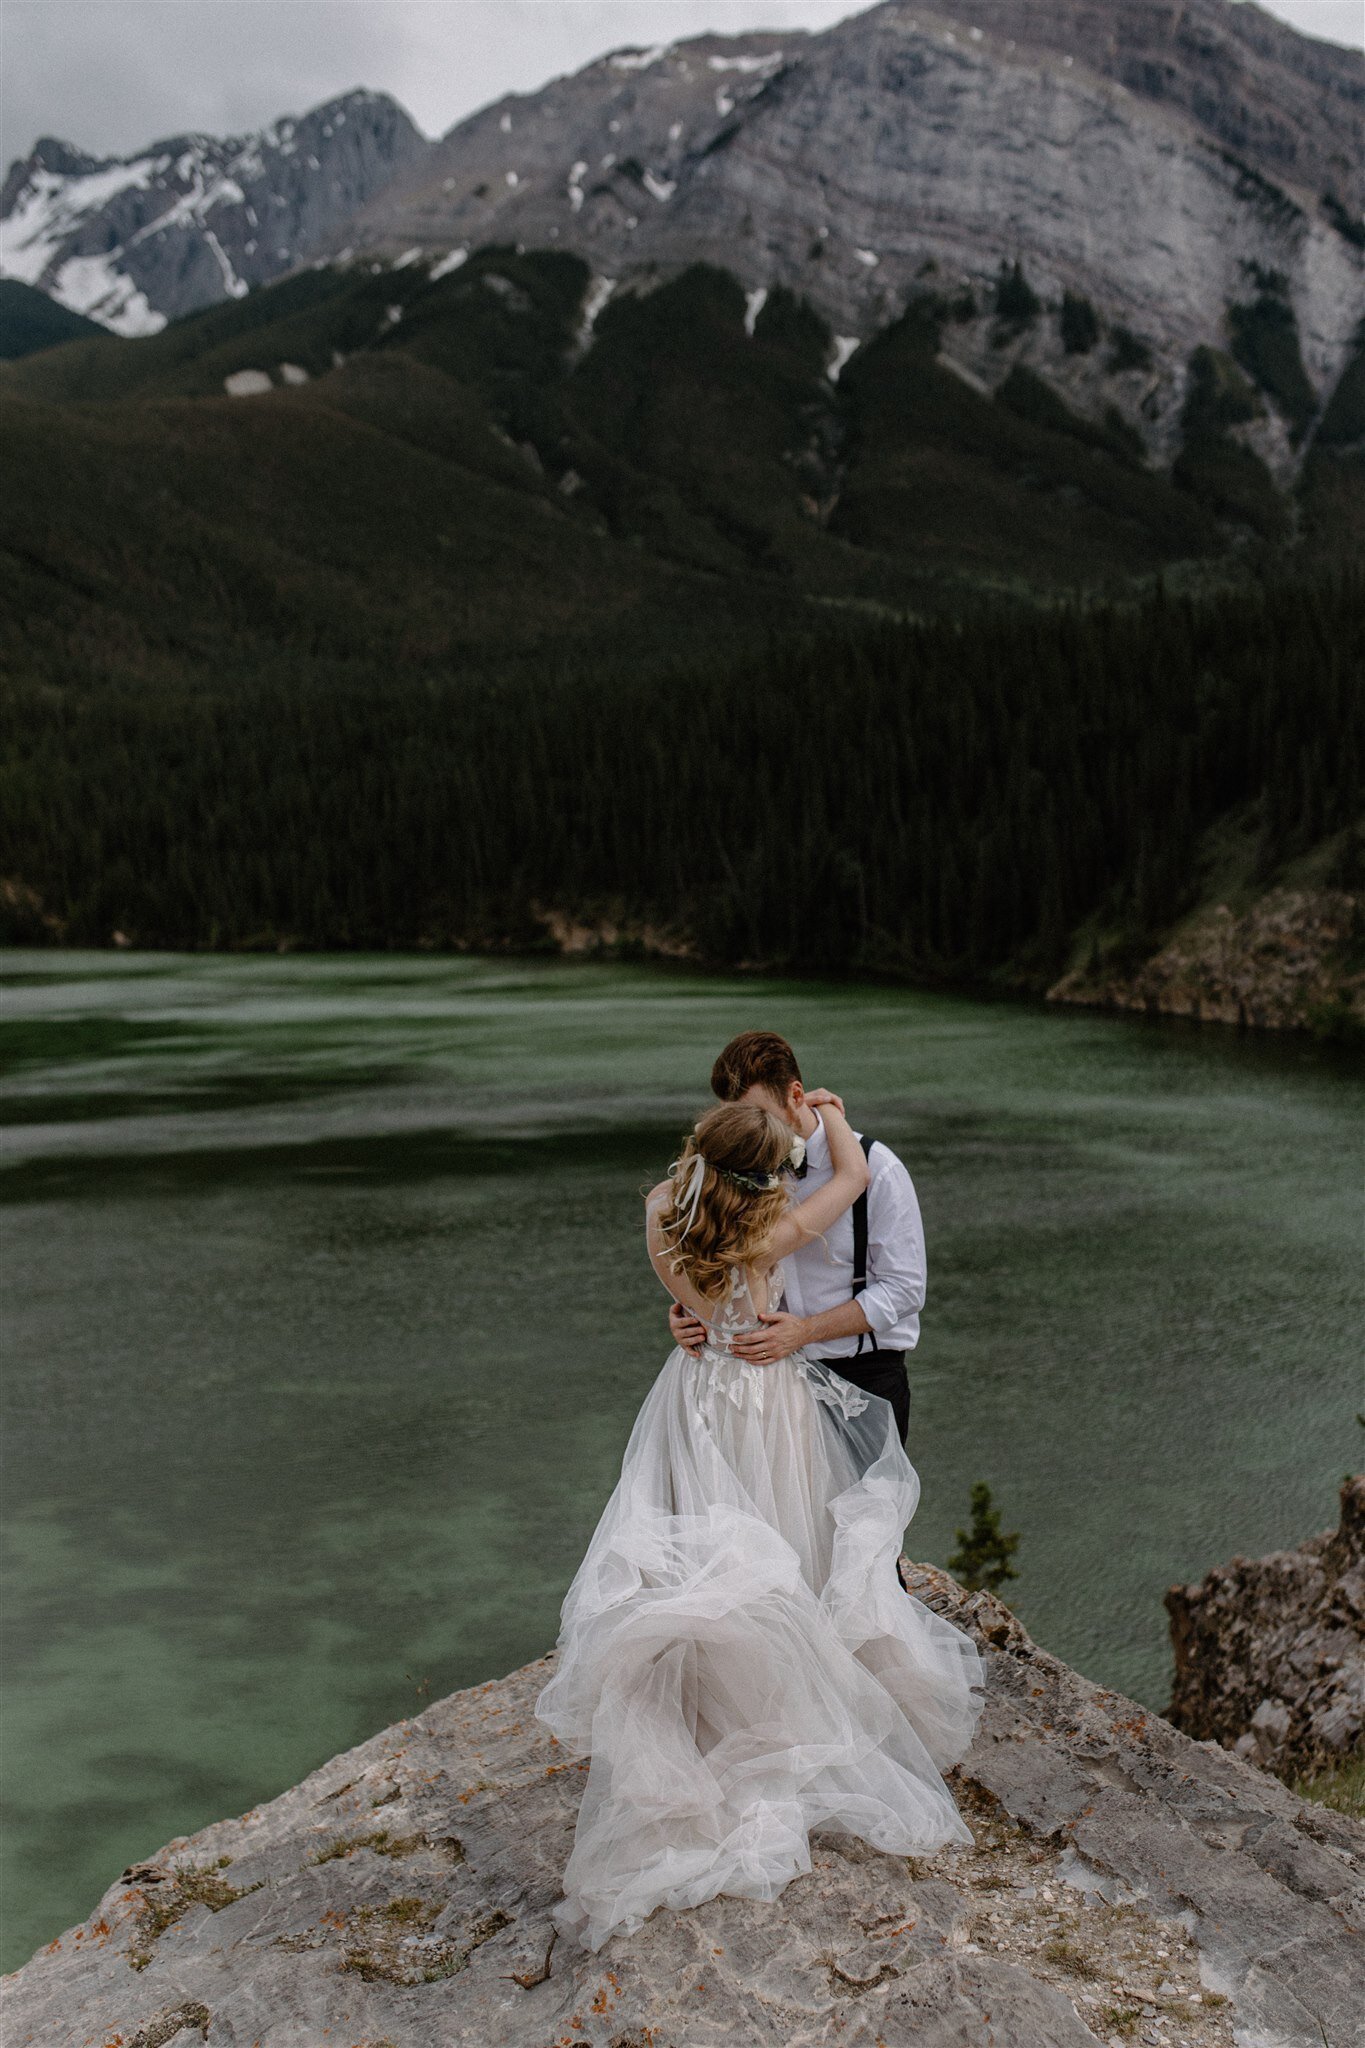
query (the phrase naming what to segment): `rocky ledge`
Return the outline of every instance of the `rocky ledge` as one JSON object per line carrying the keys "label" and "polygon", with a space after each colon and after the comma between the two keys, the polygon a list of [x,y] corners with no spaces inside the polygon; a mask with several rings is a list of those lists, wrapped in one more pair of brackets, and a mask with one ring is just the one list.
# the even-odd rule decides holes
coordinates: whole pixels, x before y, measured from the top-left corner
{"label": "rocky ledge", "polygon": [[3,1985],[6,2048],[158,2048],[200,2040],[221,2048],[515,2048],[706,2048],[839,2043],[841,2048],[1065,2048],[1136,2042],[1183,2048],[1351,2048],[1365,2037],[1365,1826],[1296,1797],[1272,1775],[1084,1678],[1036,1645],[1005,1606],[927,1566],[906,1566],[918,1595],[975,1635],[987,1657],[988,1701],[974,1746],[951,1780],[976,1841],[922,1860],[884,1855],[846,1837],[816,1837],[814,1868],[771,1907],[722,1898],[692,1912],[656,1914],[641,1933],[589,1956],[552,1942],[549,1917],[570,1843],[584,1764],[566,1758],[531,1712],[552,1660],[447,1698],[334,1759],[270,1803],[175,1841],[110,1887],[89,1921],[54,1940]]}
{"label": "rocky ledge", "polygon": [[1072,969],[1047,990],[1048,1000],[1156,1012],[1266,1028],[1315,1030],[1329,1035],[1357,1037],[1365,1033],[1365,897],[1344,890],[1275,888],[1240,914],[1222,903],[1206,906],[1188,918],[1154,956],[1132,971],[1099,965]]}
{"label": "rocky ledge", "polygon": [[1310,1775],[1358,1757],[1365,1742],[1365,1475],[1354,1475],[1340,1487],[1340,1522],[1294,1549],[1255,1559],[1237,1558],[1215,1568],[1199,1584],[1171,1586],[1166,1595],[1175,1653],[1175,1680],[1167,1718],[1190,1735],[1215,1740],[1286,1778]]}

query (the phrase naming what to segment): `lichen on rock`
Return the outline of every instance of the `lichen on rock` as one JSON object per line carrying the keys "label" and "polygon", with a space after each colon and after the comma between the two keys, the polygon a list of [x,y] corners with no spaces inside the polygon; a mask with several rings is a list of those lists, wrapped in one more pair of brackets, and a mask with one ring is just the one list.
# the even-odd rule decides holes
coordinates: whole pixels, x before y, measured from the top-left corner
{"label": "lichen on rock", "polygon": [[[229,2048],[337,2041],[401,2048],[604,2048],[843,2044],[841,2048],[1075,2048],[1115,2042],[1202,2048],[1272,2040],[1286,2048],[1349,2048],[1365,1998],[1365,1827],[1297,1797],[1273,1776],[1083,1677],[1035,1644],[1016,1616],[989,1592],[967,1594],[942,1570],[905,1563],[914,1594],[974,1634],[987,1660],[987,1706],[973,1747],[949,1778],[974,1840],[922,1860],[886,1855],[851,1837],[816,1835],[812,1868],[771,1905],[721,1897],[691,1912],[657,1912],[640,1932],[592,1955],[554,1940],[550,1915],[572,1838],[585,1764],[565,1756],[532,1712],[553,1659],[437,1702],[334,1759],[268,1804],[174,1842],[113,1884],[87,1923],[58,1937],[3,1985],[5,2048],[203,2041]],[[163,1885],[179,1907],[148,1943],[148,1910]]]}

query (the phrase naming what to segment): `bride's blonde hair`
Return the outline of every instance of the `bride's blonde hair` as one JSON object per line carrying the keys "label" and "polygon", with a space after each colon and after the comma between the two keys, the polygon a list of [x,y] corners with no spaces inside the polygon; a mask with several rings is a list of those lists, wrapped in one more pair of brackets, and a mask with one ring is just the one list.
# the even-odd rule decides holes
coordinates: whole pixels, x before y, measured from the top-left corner
{"label": "bride's blonde hair", "polygon": [[779,1173],[792,1145],[792,1131],[778,1115],[756,1104],[730,1103],[708,1110],[697,1122],[672,1169],[669,1190],[658,1211],[658,1227],[665,1244],[667,1261],[706,1299],[717,1300],[727,1294],[734,1269],[763,1257],[790,1199]]}

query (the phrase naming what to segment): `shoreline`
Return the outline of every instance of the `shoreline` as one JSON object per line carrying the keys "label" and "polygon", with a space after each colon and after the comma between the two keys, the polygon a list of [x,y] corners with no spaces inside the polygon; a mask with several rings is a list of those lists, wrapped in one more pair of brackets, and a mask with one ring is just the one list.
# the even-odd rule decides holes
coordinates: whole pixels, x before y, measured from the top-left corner
{"label": "shoreline", "polygon": [[[562,925],[558,936],[540,943],[432,941],[390,946],[367,944],[315,946],[277,937],[221,946],[134,941],[117,932],[103,945],[70,944],[66,940],[0,941],[0,957],[23,953],[167,958],[464,959],[527,963],[561,961],[657,968],[706,980],[737,979],[853,989],[896,989],[1024,1009],[1080,1008],[1250,1033],[1356,1046],[1365,1043],[1365,897],[1350,892],[1276,890],[1240,915],[1225,903],[1203,906],[1137,966],[1073,965],[1056,977],[973,979],[870,968],[842,976],[786,963],[705,959],[680,938],[603,923]],[[1285,921],[1306,906],[1310,923],[1301,936]],[[1340,971],[1328,957],[1334,950],[1348,955]]]}

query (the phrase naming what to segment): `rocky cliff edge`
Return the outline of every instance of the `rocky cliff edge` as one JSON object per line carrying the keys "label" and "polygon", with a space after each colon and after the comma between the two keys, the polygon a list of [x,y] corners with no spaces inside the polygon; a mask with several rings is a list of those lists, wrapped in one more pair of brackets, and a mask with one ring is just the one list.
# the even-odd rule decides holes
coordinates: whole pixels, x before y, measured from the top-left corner
{"label": "rocky cliff edge", "polygon": [[583,1773],[532,1717],[551,1659],[441,1701],[332,1760],[272,1802],[173,1842],[111,1886],[88,1921],[57,1938],[3,1984],[6,2048],[184,2048],[198,2040],[223,2048],[698,2048],[765,2043],[847,2048],[1078,2048],[1090,2043],[1235,2044],[1235,2048],[1351,2048],[1365,2040],[1365,1827],[1343,1815],[1302,1801],[1270,1774],[1083,1677],[1036,1645],[1005,1606],[927,1566],[908,1566],[917,1595],[972,1632],[987,1655],[988,1705],[972,1749],[950,1780],[976,1841],[919,1861],[882,1854],[850,1839],[817,1835],[813,1869],[769,1907],[722,1897],[695,1911],[656,1914],[641,1933],[588,1956],[551,1942],[549,1917],[569,1849]]}

